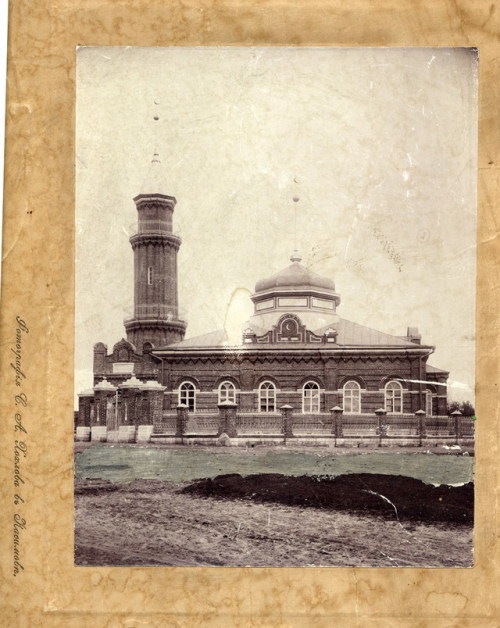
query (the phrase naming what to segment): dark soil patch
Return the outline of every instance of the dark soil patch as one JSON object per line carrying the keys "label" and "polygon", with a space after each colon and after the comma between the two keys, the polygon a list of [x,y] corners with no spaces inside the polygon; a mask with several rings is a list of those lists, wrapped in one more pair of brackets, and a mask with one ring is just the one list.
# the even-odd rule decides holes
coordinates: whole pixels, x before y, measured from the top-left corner
{"label": "dark soil patch", "polygon": [[410,477],[376,474],[349,474],[336,477],[306,476],[291,477],[279,474],[260,474],[243,477],[238,474],[231,474],[197,481],[184,488],[180,492],[205,497],[279,503],[284,505],[343,511],[367,515],[378,515],[384,518],[420,522],[447,522],[471,525],[473,521],[474,488],[472,482],[458,487],[443,485],[436,487]]}
{"label": "dark soil patch", "polygon": [[81,495],[96,496],[108,492],[113,492],[119,490],[120,486],[107,480],[90,480],[83,482],[80,480],[75,480],[74,495]]}

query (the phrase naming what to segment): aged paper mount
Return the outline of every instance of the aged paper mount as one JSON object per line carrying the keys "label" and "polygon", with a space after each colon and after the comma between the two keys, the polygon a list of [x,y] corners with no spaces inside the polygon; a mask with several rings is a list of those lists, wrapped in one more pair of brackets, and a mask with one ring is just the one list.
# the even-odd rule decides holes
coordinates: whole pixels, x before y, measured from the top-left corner
{"label": "aged paper mount", "polygon": [[[3,586],[2,616],[6,625],[80,626],[89,625],[367,625],[461,625],[490,626],[498,623],[498,516],[495,495],[498,488],[498,361],[497,228],[499,136],[498,16],[494,6],[484,2],[441,3],[381,2],[375,10],[366,2],[326,5],[287,3],[209,5],[87,1],[55,4],[12,2],[10,9],[2,312],[2,496],[4,505],[1,562]],[[72,439],[74,295],[74,146],[75,46],[237,45],[408,46],[478,47],[479,51],[479,127],[476,376],[477,387],[475,568],[465,570],[126,568],[76,568],[73,564],[73,444]],[[9,365],[17,328],[21,330],[22,359],[19,387]],[[21,495],[19,477],[27,478]]]}

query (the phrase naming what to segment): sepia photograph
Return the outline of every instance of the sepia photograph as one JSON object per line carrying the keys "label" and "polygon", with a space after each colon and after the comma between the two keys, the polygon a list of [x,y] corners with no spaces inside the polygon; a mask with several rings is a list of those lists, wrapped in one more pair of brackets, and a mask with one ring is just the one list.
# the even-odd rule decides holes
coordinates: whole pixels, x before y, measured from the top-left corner
{"label": "sepia photograph", "polygon": [[75,361],[74,430],[75,566],[388,567],[473,567],[474,502],[475,343],[477,158],[477,48],[181,47],[79,47],[76,72]]}

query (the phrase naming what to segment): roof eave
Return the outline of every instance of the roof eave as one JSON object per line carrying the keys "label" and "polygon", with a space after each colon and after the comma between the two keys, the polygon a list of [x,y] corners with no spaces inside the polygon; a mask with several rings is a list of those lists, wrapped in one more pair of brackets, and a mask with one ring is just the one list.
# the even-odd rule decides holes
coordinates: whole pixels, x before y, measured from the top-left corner
{"label": "roof eave", "polygon": [[152,352],[159,359],[166,357],[193,354],[193,355],[212,354],[244,354],[248,355],[261,353],[265,351],[272,353],[305,354],[308,353],[332,353],[336,354],[349,353],[361,353],[365,352],[378,353],[392,353],[415,354],[424,356],[429,355],[434,351],[434,347],[425,345],[407,346],[382,346],[360,345],[333,345],[323,344],[316,346],[278,346],[265,343],[252,343],[247,345],[242,345],[222,347],[221,346],[207,347],[186,347],[157,349]]}

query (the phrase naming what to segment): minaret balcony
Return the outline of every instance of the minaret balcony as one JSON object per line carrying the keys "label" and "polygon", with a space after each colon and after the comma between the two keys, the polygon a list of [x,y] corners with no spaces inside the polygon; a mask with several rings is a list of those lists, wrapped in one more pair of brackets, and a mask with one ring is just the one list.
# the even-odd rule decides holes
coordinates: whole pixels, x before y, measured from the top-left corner
{"label": "minaret balcony", "polygon": [[129,236],[140,234],[158,234],[173,235],[180,239],[180,234],[177,230],[173,231],[171,226],[171,222],[160,220],[141,220],[133,223],[129,226],[128,231]]}
{"label": "minaret balcony", "polygon": [[124,320],[126,322],[137,320],[156,320],[164,322],[177,321],[182,314],[177,306],[166,304],[157,303],[153,304],[140,304],[135,306],[133,312],[130,311]]}

